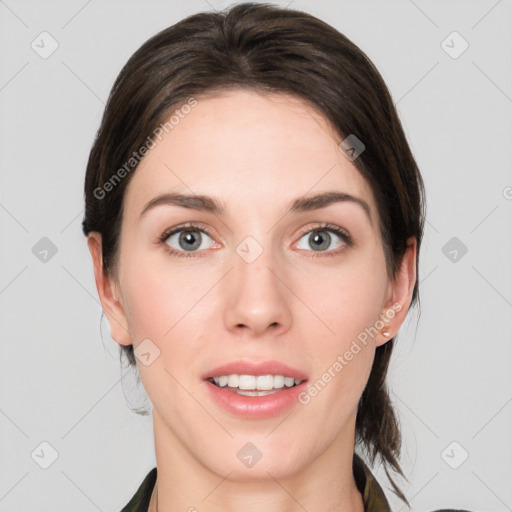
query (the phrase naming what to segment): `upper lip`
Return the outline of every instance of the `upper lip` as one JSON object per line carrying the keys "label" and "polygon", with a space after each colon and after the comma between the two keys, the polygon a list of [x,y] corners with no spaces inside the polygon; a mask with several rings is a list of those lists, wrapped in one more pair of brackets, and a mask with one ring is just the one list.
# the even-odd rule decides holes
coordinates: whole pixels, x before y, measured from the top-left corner
{"label": "upper lip", "polygon": [[214,368],[206,372],[201,376],[205,380],[214,377],[233,374],[246,375],[282,375],[286,377],[291,377],[298,380],[307,380],[307,374],[297,369],[275,360],[254,361],[244,360],[238,360]]}

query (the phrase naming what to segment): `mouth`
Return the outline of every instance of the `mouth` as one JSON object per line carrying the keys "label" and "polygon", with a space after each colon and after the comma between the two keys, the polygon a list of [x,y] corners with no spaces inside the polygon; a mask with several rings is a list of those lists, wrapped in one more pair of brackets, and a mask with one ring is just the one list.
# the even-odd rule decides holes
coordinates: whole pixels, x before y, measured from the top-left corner
{"label": "mouth", "polygon": [[237,374],[231,374],[227,375],[222,375],[211,377],[206,380],[217,387],[222,388],[228,391],[244,396],[265,396],[281,392],[299,385],[305,381],[301,379],[278,374],[257,375]]}
{"label": "mouth", "polygon": [[254,420],[271,418],[284,413],[298,404],[298,396],[304,389],[309,379],[307,374],[297,369],[275,360],[255,361],[246,359],[242,359],[219,366],[208,371],[201,376],[211,399],[226,412],[239,418]]}
{"label": "mouth", "polygon": [[244,396],[265,396],[282,392],[300,385],[308,380],[308,376],[303,372],[278,361],[273,360],[257,361],[242,359],[215,368],[202,375],[202,378],[218,388]]}

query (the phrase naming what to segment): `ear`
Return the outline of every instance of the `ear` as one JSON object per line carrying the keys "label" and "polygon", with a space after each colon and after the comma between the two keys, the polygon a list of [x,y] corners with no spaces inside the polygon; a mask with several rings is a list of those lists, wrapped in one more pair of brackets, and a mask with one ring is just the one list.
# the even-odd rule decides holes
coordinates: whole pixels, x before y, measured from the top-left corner
{"label": "ear", "polygon": [[114,278],[106,275],[103,265],[102,250],[102,241],[101,234],[97,232],[89,232],[87,243],[93,260],[95,280],[103,311],[108,319],[112,338],[121,345],[131,345],[132,341],[128,329],[128,324],[122,303],[119,299],[120,296],[118,283]]}
{"label": "ear", "polygon": [[376,338],[376,346],[382,345],[395,336],[406,317],[412,298],[413,289],[417,279],[416,270],[417,246],[417,241],[415,237],[411,237],[407,240],[406,251],[401,262],[395,278],[391,280],[389,284],[386,302],[381,313],[381,319],[385,324]]}

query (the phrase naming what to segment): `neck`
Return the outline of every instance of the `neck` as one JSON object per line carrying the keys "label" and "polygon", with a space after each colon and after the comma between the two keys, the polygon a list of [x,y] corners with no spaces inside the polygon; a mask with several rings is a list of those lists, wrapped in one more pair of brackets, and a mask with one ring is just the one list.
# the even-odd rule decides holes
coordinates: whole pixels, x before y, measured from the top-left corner
{"label": "neck", "polygon": [[[198,511],[205,512],[232,512],[236,511],[253,512],[264,510],[268,512],[291,512],[307,510],[326,512],[364,512],[363,500],[355,482],[352,470],[355,420],[347,432],[342,431],[330,446],[314,460],[297,471],[293,471],[294,461],[290,459],[290,470],[279,471],[274,467],[261,468],[257,478],[247,478],[247,474],[234,476],[234,470],[238,461],[231,467],[226,466],[225,471],[217,472],[203,465],[167,427],[155,409],[153,415],[157,469],[157,477],[148,512]],[[241,446],[245,443],[240,441],[236,444]]]}

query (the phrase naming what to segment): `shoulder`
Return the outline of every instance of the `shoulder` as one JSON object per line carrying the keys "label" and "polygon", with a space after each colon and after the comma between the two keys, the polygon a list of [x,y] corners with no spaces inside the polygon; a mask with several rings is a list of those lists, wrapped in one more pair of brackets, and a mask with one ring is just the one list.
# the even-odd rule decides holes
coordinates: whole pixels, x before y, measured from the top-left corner
{"label": "shoulder", "polygon": [[149,504],[157,476],[157,468],[155,467],[150,470],[131,499],[120,512],[147,512]]}

